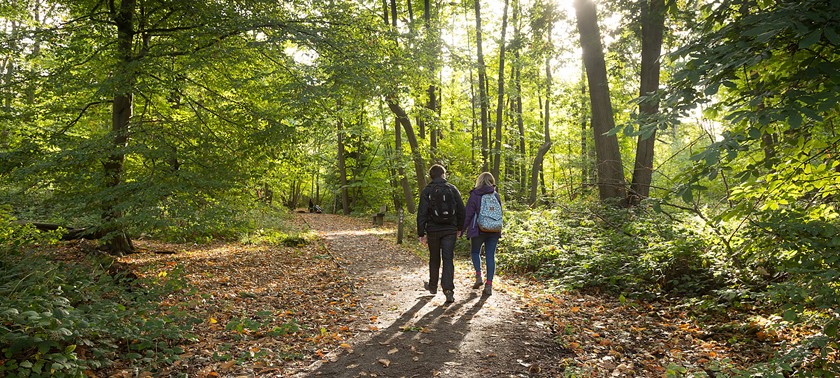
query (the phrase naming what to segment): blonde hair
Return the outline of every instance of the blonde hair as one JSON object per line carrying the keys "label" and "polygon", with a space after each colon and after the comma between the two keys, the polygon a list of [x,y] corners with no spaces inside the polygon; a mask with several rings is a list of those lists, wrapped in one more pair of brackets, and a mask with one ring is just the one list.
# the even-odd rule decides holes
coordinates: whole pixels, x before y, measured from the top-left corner
{"label": "blonde hair", "polygon": [[495,179],[493,175],[489,172],[482,172],[477,178],[475,186],[476,189],[486,186],[495,186]]}

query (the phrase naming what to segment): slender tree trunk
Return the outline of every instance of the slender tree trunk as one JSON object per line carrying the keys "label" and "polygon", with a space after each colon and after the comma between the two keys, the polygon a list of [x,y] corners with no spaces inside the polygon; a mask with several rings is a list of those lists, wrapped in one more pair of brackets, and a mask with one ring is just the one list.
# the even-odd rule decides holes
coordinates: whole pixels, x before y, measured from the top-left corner
{"label": "slender tree trunk", "polygon": [[482,47],[481,11],[480,0],[475,0],[474,4],[476,28],[476,36],[477,58],[479,82],[478,84],[479,88],[480,116],[482,134],[482,171],[488,171],[489,167],[489,149],[488,130],[489,126],[488,115],[488,103],[487,84],[486,69]]}
{"label": "slender tree trunk", "polygon": [[[467,33],[467,45],[469,68],[470,96],[470,102],[471,118],[470,122],[471,126],[470,138],[471,142],[471,161],[474,167],[476,164],[476,129],[477,125],[475,87],[475,82],[473,74],[473,64],[471,52],[472,50],[472,45],[470,33]],[[468,16],[469,12],[465,1],[464,12],[465,24],[468,24]]]}
{"label": "slender tree trunk", "polygon": [[518,150],[517,159],[519,186],[518,199],[524,200],[525,193],[527,182],[526,151],[524,121],[522,115],[522,97],[521,74],[520,50],[521,38],[521,11],[520,0],[515,0],[513,16],[514,18],[514,54],[515,60],[514,65],[514,80],[516,92],[514,101],[517,129],[518,127]]}
{"label": "slender tree trunk", "polygon": [[[399,161],[392,150],[389,142],[388,141],[388,123],[386,118],[384,108],[382,107],[382,103],[380,100],[380,113],[382,116],[382,130],[386,153],[387,166],[389,177],[389,181],[391,185],[392,200],[394,205],[394,209],[402,209],[402,203],[401,196],[397,194],[398,190],[401,188],[401,184],[397,181],[396,177],[403,177],[403,175],[398,174],[397,170],[394,168],[394,164],[399,165]],[[395,124],[396,131],[399,131],[399,126]]]}
{"label": "slender tree trunk", "polygon": [[[426,185],[425,178],[425,164],[420,154],[418,142],[413,130],[410,120],[404,109],[399,104],[393,96],[387,96],[386,102],[399,123],[405,131],[409,144],[411,150],[411,154],[414,162],[417,186],[417,193],[419,194]],[[408,208],[410,213],[414,213],[413,209]]]}
{"label": "slender tree trunk", "polygon": [[414,20],[413,8],[411,0],[407,0],[407,8],[409,16],[409,27],[412,28],[413,28]]}
{"label": "slender tree trunk", "polygon": [[[426,185],[425,178],[425,164],[419,152],[419,145],[409,118],[407,114],[398,101],[395,93],[386,95],[386,102],[389,108],[395,116],[397,124],[402,126],[406,133],[415,167],[415,171],[417,188],[418,195]],[[396,0],[391,0],[392,26],[395,30],[397,25],[396,20]],[[416,212],[412,195],[407,198],[407,208],[410,213]]]}
{"label": "slender tree trunk", "polygon": [[344,141],[343,119],[339,119],[337,123],[338,124],[337,137],[337,142],[338,146],[337,155],[340,184],[341,184],[340,191],[342,210],[343,214],[348,215],[350,214],[349,198],[347,187],[348,183],[347,178],[346,163]]}
{"label": "slender tree trunk", "polygon": [[414,198],[402,163],[403,159],[402,141],[400,121],[395,119],[395,148],[398,174],[400,179],[400,183],[403,190],[403,196],[407,209],[410,213],[414,213],[416,211],[414,203]]}
{"label": "slender tree trunk", "polygon": [[508,17],[509,0],[505,0],[504,5],[502,24],[501,30],[498,84],[498,94],[496,114],[496,119],[495,146],[493,152],[494,157],[492,172],[498,183],[500,180],[501,149],[502,143],[502,127],[503,117],[502,117],[504,98],[504,75],[505,53],[506,48],[505,41]]}
{"label": "slender tree trunk", "polygon": [[[431,20],[431,0],[424,0],[424,21],[427,41],[429,42],[429,46],[433,46],[432,55],[430,58],[431,63],[429,68],[432,78],[436,77],[434,74],[436,70],[437,50],[438,43],[436,42],[437,35],[436,31],[432,29]],[[438,123],[436,119],[430,119],[429,127],[430,139],[430,151],[431,157],[430,161],[433,163],[437,161]],[[437,113],[438,103],[436,95],[437,89],[434,80],[428,87],[426,91],[428,99],[426,105],[429,117]]]}
{"label": "slender tree trunk", "polygon": [[[640,97],[653,95],[659,88],[660,69],[661,63],[660,58],[664,27],[664,0],[647,0],[642,2],[641,32],[642,38],[640,89]],[[649,196],[652,179],[654,151],[656,136],[656,129],[647,137],[640,135],[637,142],[636,154],[634,168],[628,201],[628,205],[637,205],[639,201]],[[639,106],[639,116],[642,121],[640,125],[650,121],[658,113],[659,105],[658,101],[651,99],[644,99]]]}
{"label": "slender tree trunk", "polygon": [[616,135],[606,135],[615,126],[610,98],[606,69],[597,20],[596,5],[590,0],[575,0],[575,4],[577,19],[577,25],[580,35],[584,61],[590,89],[590,99],[592,110],[592,124],[594,131],[595,145],[597,160],[599,197],[603,200],[612,199],[625,199],[626,191],[621,157]]}
{"label": "slender tree trunk", "polygon": [[[540,180],[543,176],[542,172],[543,168],[544,157],[551,147],[552,143],[550,136],[550,97],[552,80],[550,66],[550,59],[546,57],[545,65],[546,73],[546,85],[547,83],[545,106],[543,110],[544,122],[543,121],[544,131],[544,142],[538,149],[533,163],[531,175],[531,189],[529,197],[529,205],[533,207],[536,203],[536,198],[538,187],[542,181],[543,194],[545,194],[544,179]],[[550,29],[547,35],[551,36]]]}
{"label": "slender tree trunk", "polygon": [[390,25],[389,18],[389,5],[388,0],[383,0],[383,19],[386,25]]}
{"label": "slender tree trunk", "polygon": [[587,99],[585,68],[582,66],[580,83],[581,87],[580,106],[580,118],[581,146],[580,154],[581,168],[581,192],[585,191],[588,185],[589,173],[589,154],[590,154],[587,141],[588,127],[588,118],[586,102],[586,97]]}
{"label": "slender tree trunk", "polygon": [[102,218],[107,234],[104,246],[109,253],[117,255],[133,253],[134,249],[132,242],[120,223],[123,213],[117,208],[120,196],[117,192],[122,183],[122,177],[124,173],[125,153],[124,151],[128,144],[129,129],[133,113],[133,86],[136,81],[136,74],[132,65],[133,57],[133,41],[135,34],[134,25],[136,0],[124,0],[117,9],[111,9],[112,18],[117,28],[117,37],[118,63],[114,74],[121,79],[125,86],[118,88],[113,100],[112,111],[112,121],[110,137],[109,155],[104,163],[105,185],[109,193],[103,204]]}

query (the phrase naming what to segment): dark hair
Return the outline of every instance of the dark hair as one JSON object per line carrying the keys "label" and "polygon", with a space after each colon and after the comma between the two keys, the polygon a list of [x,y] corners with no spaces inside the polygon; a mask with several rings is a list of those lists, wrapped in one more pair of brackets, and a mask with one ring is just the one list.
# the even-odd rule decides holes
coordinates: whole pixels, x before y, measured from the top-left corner
{"label": "dark hair", "polygon": [[435,164],[430,168],[429,172],[430,178],[435,179],[441,177],[442,175],[446,173],[446,171],[444,167],[443,166],[439,164]]}

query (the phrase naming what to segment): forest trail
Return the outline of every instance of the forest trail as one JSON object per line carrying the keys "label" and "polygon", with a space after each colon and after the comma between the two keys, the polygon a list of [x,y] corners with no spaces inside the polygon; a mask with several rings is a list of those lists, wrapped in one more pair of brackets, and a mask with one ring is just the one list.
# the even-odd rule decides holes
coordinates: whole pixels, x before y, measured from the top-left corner
{"label": "forest trail", "polygon": [[[359,219],[330,214],[300,214],[313,231],[317,232],[332,257],[345,271],[348,279],[352,280],[364,315],[354,324],[349,325],[357,334],[297,377],[515,377],[536,375],[570,354],[553,342],[549,331],[531,314],[520,309],[520,304],[504,292],[504,285],[491,296],[480,296],[480,290],[471,289],[473,273],[470,267],[457,262],[466,258],[456,256],[455,303],[446,305],[441,290],[434,296],[423,290],[423,281],[428,279],[428,263],[405,247],[394,244],[392,229],[373,227]],[[405,233],[411,237],[413,229]]]}

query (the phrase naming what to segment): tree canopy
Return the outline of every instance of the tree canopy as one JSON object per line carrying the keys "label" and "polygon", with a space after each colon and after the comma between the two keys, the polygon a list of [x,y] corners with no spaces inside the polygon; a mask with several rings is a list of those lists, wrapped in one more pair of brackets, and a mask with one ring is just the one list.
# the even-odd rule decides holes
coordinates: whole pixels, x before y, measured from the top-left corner
{"label": "tree canopy", "polygon": [[[517,234],[507,241],[501,259],[510,271],[541,272],[555,278],[587,264],[559,267],[576,254],[554,255],[566,231],[562,209],[585,209],[610,231],[592,231],[602,241],[578,245],[616,258],[598,265],[619,277],[619,260],[657,261],[670,267],[684,264],[691,289],[638,279],[626,287],[667,287],[693,295],[738,291],[745,297],[773,297],[766,302],[787,321],[801,321],[823,330],[820,337],[801,342],[802,349],[834,350],[833,356],[810,364],[836,373],[840,192],[837,121],[840,106],[840,2],[819,0],[633,1],[472,0],[454,1],[317,1],[17,0],[0,4],[0,200],[20,223],[45,223],[80,229],[113,255],[134,253],[132,239],[140,236],[190,242],[237,238],[259,229],[250,212],[263,208],[295,210],[310,202],[329,211],[368,216],[382,207],[413,212],[431,164],[446,165],[451,181],[465,194],[481,171],[493,171],[507,209],[514,210]],[[786,351],[772,370],[790,372]],[[533,217],[549,213],[558,223],[545,226]],[[532,233],[553,235],[543,239],[523,237]],[[537,261],[556,267],[547,274]],[[639,278],[650,272],[636,266]]]}

